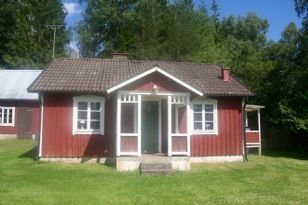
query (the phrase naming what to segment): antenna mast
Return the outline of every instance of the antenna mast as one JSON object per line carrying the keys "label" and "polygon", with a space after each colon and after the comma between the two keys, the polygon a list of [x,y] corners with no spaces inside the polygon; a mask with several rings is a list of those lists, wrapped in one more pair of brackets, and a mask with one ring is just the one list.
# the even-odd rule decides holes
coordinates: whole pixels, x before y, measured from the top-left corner
{"label": "antenna mast", "polygon": [[55,56],[55,44],[56,34],[56,30],[59,29],[65,25],[47,25],[48,28],[53,29],[53,47],[52,56],[53,60]]}

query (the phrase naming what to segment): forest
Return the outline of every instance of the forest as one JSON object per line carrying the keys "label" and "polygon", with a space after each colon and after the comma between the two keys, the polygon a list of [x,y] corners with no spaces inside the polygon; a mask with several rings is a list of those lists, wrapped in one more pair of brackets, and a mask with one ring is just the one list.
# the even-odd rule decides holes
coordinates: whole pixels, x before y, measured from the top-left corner
{"label": "forest", "polygon": [[[56,57],[69,57],[70,53],[69,42],[75,31],[81,57],[109,58],[113,52],[127,53],[130,59],[182,61],[217,64],[230,67],[233,74],[256,93],[256,97],[249,99],[250,102],[265,105],[266,108],[262,114],[266,123],[276,126],[288,131],[297,139],[308,141],[308,16],[308,0],[294,0],[294,9],[302,20],[302,25],[298,28],[295,23],[290,22],[281,34],[281,40],[274,42],[267,38],[269,22],[254,13],[248,13],[243,16],[221,16],[219,4],[214,0],[208,5],[202,1],[196,6],[192,0],[98,0],[88,0],[86,9],[83,15],[83,20],[74,28],[65,28],[64,26],[57,30],[56,47]],[[23,68],[42,69],[51,60],[51,55],[53,35],[50,25],[64,25],[66,13],[60,0],[47,0],[43,2],[36,0],[22,0],[18,1],[0,0],[0,68],[5,69],[14,69]]]}

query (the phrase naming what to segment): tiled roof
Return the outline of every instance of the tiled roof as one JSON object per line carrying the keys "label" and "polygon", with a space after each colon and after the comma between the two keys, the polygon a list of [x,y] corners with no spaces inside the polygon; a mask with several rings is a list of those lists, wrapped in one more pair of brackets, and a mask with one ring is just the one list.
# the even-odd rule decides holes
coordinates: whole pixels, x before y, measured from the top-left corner
{"label": "tiled roof", "polygon": [[29,87],[29,91],[34,92],[75,92],[104,93],[108,89],[144,72],[153,68],[157,67],[184,82],[197,90],[201,91],[204,95],[241,96],[250,96],[254,95],[251,91],[231,75],[229,83],[222,80],[221,66],[210,64],[202,64],[181,62],[125,60],[99,59],[56,59],[51,62],[33,84]]}
{"label": "tiled roof", "polygon": [[0,70],[0,99],[3,100],[38,100],[38,94],[36,93],[30,93],[26,90],[29,86],[36,78],[41,72],[41,70]]}

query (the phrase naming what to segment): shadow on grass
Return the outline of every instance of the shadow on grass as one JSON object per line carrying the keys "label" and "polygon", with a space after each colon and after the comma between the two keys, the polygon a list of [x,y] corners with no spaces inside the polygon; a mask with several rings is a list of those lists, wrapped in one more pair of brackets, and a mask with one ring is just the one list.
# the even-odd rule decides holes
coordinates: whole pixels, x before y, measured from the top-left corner
{"label": "shadow on grass", "polygon": [[268,150],[264,150],[262,154],[262,155],[266,156],[275,157],[279,158],[280,157],[296,159],[301,160],[308,160],[308,152],[306,151],[298,152],[300,151],[276,151]]}
{"label": "shadow on grass", "polygon": [[33,148],[18,156],[18,158],[29,158],[33,160],[37,160],[37,148],[36,146],[34,147]]}

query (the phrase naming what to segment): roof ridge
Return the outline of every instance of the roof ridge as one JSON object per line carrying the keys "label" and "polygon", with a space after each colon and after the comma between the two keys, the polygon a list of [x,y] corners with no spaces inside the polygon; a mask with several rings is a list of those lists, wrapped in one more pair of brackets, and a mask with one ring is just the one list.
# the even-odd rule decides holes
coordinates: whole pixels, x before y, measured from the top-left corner
{"label": "roof ridge", "polygon": [[212,63],[195,62],[187,61],[178,61],[160,60],[154,60],[140,59],[142,60],[136,59],[120,59],[102,58],[66,58],[62,57],[64,58],[56,58],[51,61],[103,61],[122,62],[149,62],[147,63],[154,62],[172,63],[177,64],[185,64],[204,65],[211,65],[216,66],[222,68],[221,65]]}

